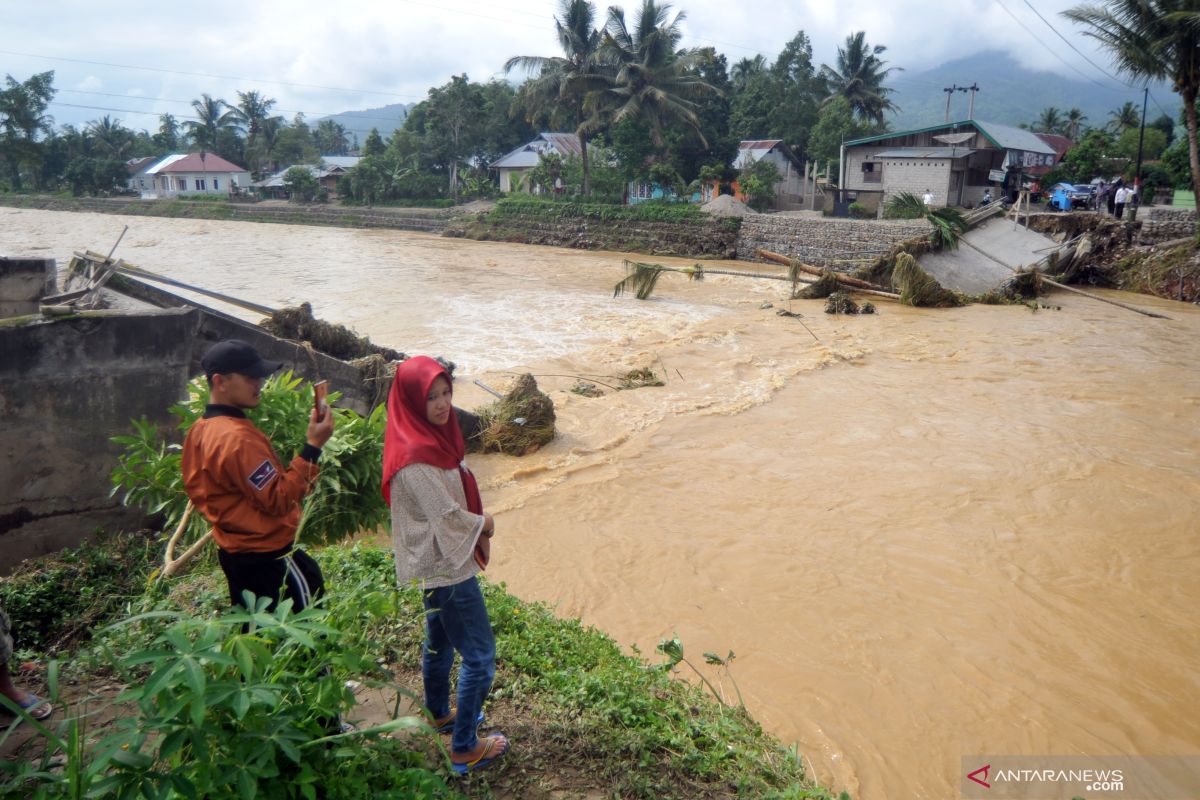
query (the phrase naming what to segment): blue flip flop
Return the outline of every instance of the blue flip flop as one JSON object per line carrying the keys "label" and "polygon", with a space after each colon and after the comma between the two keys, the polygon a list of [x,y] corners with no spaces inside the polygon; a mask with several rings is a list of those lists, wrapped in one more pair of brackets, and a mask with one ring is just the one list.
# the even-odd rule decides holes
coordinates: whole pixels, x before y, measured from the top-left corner
{"label": "blue flip flop", "polygon": [[[440,726],[435,728],[436,732],[441,734],[452,733],[455,725],[455,717],[452,715],[449,721]],[[481,710],[476,719],[476,726],[477,728],[484,723],[485,718],[484,714]]]}
{"label": "blue flip flop", "polygon": [[[42,721],[48,719],[52,714],[54,709],[52,705],[33,693],[29,693],[29,700],[23,703],[17,704],[20,708],[28,713],[31,718],[38,721]],[[0,707],[0,710],[9,715],[13,716],[12,712],[6,707]]]}
{"label": "blue flip flop", "polygon": [[493,755],[496,747],[496,737],[504,737],[506,744],[510,746],[506,736],[500,732],[488,736],[483,739],[486,744],[480,757],[471,762],[461,763],[451,762],[451,768],[456,774],[463,775],[476,770],[485,768],[501,758],[508,753],[509,747],[505,747],[504,751]]}

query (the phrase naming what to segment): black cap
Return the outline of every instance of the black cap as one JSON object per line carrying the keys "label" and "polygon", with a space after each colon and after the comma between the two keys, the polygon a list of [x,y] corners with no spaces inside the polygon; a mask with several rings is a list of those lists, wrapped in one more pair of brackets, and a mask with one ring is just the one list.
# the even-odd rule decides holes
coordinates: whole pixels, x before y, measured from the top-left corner
{"label": "black cap", "polygon": [[282,362],[265,361],[252,346],[240,340],[231,339],[219,342],[211,347],[201,359],[201,364],[207,376],[218,374],[239,374],[254,378],[264,378],[275,372],[282,366]]}

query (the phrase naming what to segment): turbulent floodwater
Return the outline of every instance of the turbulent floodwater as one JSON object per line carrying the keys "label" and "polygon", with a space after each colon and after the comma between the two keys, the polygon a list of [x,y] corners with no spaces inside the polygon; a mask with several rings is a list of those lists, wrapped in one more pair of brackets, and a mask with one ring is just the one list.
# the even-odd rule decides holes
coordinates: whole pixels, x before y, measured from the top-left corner
{"label": "turbulent floodwater", "polygon": [[[482,457],[473,462],[499,526],[490,575],[527,599],[543,600],[649,653],[661,637],[678,634],[690,654],[735,651],[732,673],[752,713],[785,742],[797,744],[821,780],[866,799],[956,797],[962,754],[1200,754],[1200,577],[1200,343],[1200,309],[1145,297],[1121,296],[1173,318],[1151,319],[1074,295],[1055,295],[1058,311],[1009,306],[917,311],[883,301],[876,317],[829,317],[816,302],[794,302],[812,332],[761,304],[786,305],[784,283],[717,277],[698,283],[665,274],[652,301],[610,297],[622,256],[437,238],[415,234],[0,209],[0,254],[54,256],[64,265],[73,249],[107,250],[127,220],[131,227],[117,254],[137,266],[270,306],[312,301],[316,314],[407,352],[444,355],[459,364],[456,402],[469,408],[489,400],[470,378],[501,386],[515,371],[532,371],[557,404],[559,437],[530,458]],[[666,372],[667,386],[586,398],[567,392],[577,375],[608,377],[644,365]]]}

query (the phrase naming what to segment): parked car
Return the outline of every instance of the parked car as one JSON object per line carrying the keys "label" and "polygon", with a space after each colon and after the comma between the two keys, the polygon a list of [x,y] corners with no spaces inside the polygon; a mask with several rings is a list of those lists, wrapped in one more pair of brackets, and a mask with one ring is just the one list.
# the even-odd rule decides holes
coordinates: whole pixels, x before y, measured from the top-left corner
{"label": "parked car", "polygon": [[1067,211],[1077,208],[1088,208],[1091,201],[1093,188],[1089,185],[1078,185],[1062,182],[1054,185],[1051,189],[1048,204],[1050,208],[1062,211]]}

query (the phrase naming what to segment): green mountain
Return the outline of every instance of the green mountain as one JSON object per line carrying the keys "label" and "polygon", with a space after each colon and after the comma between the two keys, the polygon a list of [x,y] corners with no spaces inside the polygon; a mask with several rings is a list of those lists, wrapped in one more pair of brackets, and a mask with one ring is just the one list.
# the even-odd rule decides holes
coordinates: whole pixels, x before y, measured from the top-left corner
{"label": "green mountain", "polygon": [[[1111,112],[1132,101],[1140,111],[1143,97],[1141,86],[1126,88],[1097,72],[1093,82],[1064,66],[1060,72],[1035,70],[1022,66],[1008,53],[986,52],[953,61],[920,73],[894,72],[888,86],[895,91],[891,98],[900,109],[889,121],[893,130],[915,129],[941,123],[945,120],[947,93],[942,89],[953,86],[979,86],[974,101],[974,118],[1015,126],[1034,122],[1045,108],[1056,107],[1062,115],[1076,106],[1085,113],[1085,127],[1100,127],[1109,122]],[[1152,100],[1147,111],[1147,121],[1157,118],[1165,111],[1174,119],[1178,118],[1181,102],[1168,84],[1150,84]],[[955,91],[951,100],[950,120],[967,119],[970,93]]]}
{"label": "green mountain", "polygon": [[402,126],[409,112],[415,103],[405,104],[401,103],[354,111],[348,111],[320,118],[311,124],[315,127],[318,122],[325,119],[331,120],[342,125],[352,139],[356,135],[360,144],[364,141],[372,128],[377,128],[380,134],[386,141],[394,131]]}

